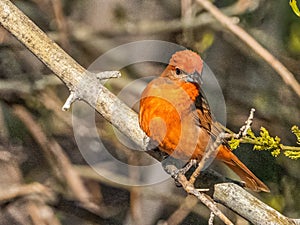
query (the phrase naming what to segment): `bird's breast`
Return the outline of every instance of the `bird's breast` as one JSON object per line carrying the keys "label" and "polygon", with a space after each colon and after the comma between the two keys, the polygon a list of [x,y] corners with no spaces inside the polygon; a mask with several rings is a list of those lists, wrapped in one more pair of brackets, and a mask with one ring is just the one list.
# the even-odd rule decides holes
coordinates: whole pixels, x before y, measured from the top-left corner
{"label": "bird's breast", "polygon": [[[187,82],[180,85],[168,82],[164,82],[161,80],[154,80],[147,86],[142,95],[140,102],[139,122],[141,127],[148,136],[159,143],[160,147],[164,149],[169,154],[173,154],[177,158],[186,158],[186,155],[192,154],[196,146],[200,128],[196,125],[195,110],[194,102],[198,91],[194,85],[189,86]],[[190,150],[186,150],[188,145]]]}

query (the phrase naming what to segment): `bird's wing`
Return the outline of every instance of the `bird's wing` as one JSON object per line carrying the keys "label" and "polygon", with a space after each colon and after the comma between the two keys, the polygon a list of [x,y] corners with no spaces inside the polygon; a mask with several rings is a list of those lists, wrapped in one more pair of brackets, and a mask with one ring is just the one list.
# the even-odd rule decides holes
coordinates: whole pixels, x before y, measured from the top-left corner
{"label": "bird's wing", "polygon": [[208,103],[203,92],[201,91],[199,91],[199,95],[197,97],[195,102],[196,112],[196,121],[199,126],[209,132],[211,132],[212,117]]}
{"label": "bird's wing", "polygon": [[222,128],[219,123],[215,121],[213,116],[211,113],[209,105],[205,96],[202,90],[198,92],[200,93],[196,99],[195,103],[196,111],[195,109],[196,114],[195,116],[196,122],[201,128],[206,130],[212,137],[214,139],[216,139],[218,135],[222,132]]}

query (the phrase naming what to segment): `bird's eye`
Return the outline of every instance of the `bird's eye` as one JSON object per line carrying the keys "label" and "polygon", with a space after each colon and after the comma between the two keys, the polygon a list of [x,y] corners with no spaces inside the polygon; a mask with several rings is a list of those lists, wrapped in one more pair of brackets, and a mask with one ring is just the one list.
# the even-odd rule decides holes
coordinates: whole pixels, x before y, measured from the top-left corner
{"label": "bird's eye", "polygon": [[177,75],[180,75],[181,74],[181,70],[178,68],[176,68],[175,71]]}

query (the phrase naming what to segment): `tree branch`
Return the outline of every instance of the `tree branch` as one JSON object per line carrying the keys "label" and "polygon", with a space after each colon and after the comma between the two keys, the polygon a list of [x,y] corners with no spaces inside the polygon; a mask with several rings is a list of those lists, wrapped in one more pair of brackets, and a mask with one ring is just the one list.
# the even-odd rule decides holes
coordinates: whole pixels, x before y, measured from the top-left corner
{"label": "tree branch", "polygon": [[[84,100],[95,108],[103,117],[109,121],[118,129],[138,145],[145,149],[147,144],[144,140],[148,140],[143,131],[139,127],[136,113],[123,103],[119,99],[100,84],[96,77],[89,76],[83,67],[80,65],[55,43],[47,37],[47,35],[39,28],[25,15],[14,5],[8,0],[0,0],[0,23],[32,52],[65,83],[69,90],[74,91],[79,86],[81,81],[84,79],[84,83],[90,88],[88,92],[89,96],[86,96]],[[118,115],[119,116],[112,119],[113,114]],[[95,103],[94,101],[95,96],[99,96]]]}
{"label": "tree branch", "polygon": [[28,196],[26,195],[40,194],[46,196],[47,198],[51,198],[52,193],[51,193],[50,189],[39,183],[34,182],[34,183],[23,185],[17,186],[13,186],[9,188],[8,188],[4,191],[5,190],[0,190],[0,202],[3,202],[10,201],[15,198],[19,197]]}
{"label": "tree branch", "polygon": [[230,183],[224,183],[220,184],[215,184],[215,191],[213,196],[214,200],[218,202],[235,211],[239,208],[239,215],[240,215],[248,220],[252,223],[256,225],[262,225],[260,224],[270,225],[274,224],[281,225],[291,225],[300,224],[295,220],[291,219],[284,216],[277,211],[267,205],[237,185]]}
{"label": "tree branch", "polygon": [[[187,179],[184,174],[179,172],[177,178],[176,176],[176,181],[178,181],[182,186],[185,191],[189,194],[191,194],[195,196],[205,205],[210,209],[212,213],[213,213],[217,216],[227,225],[233,225],[233,223],[221,212],[219,208],[217,208],[213,201],[205,194],[200,190],[196,189],[192,183],[188,180]],[[178,170],[175,166],[171,165],[168,165],[166,169],[168,170],[168,173],[172,174],[177,173],[177,169]]]}

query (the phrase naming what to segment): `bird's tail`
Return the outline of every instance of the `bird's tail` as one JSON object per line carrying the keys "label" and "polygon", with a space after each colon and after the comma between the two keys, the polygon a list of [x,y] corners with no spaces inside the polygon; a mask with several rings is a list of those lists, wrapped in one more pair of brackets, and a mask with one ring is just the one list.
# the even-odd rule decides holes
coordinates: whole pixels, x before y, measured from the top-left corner
{"label": "bird's tail", "polygon": [[266,192],[270,192],[269,188],[259,179],[235,156],[227,146],[221,145],[218,150],[219,150],[217,156],[218,159],[223,162],[232,170],[245,182],[245,186],[250,189],[257,192],[262,191]]}

